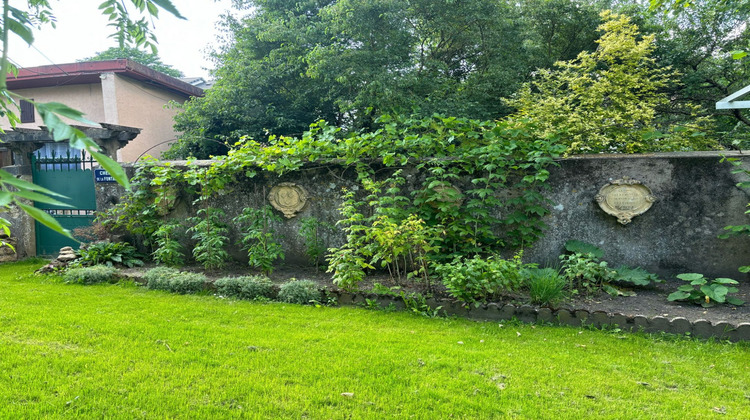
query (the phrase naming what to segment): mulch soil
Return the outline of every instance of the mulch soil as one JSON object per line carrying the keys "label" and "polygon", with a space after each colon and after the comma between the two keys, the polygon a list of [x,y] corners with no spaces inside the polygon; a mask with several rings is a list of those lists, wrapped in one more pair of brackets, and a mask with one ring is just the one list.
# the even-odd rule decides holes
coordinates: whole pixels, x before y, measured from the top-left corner
{"label": "mulch soil", "polygon": [[[733,295],[748,303],[741,306],[723,304],[707,308],[688,302],[669,302],[666,297],[679,286],[687,283],[676,279],[671,279],[647,288],[634,288],[635,296],[625,296],[613,297],[603,292],[595,296],[574,296],[557,305],[553,309],[586,310],[590,312],[603,311],[612,314],[620,314],[631,317],[637,315],[648,317],[660,316],[668,318],[682,317],[692,322],[703,319],[713,323],[726,322],[735,325],[750,323],[750,281],[740,279],[739,292]],[[317,270],[307,267],[282,267],[273,272],[270,278],[277,283],[282,283],[292,278],[313,280],[330,291],[339,290],[331,281],[330,275],[323,270]],[[198,266],[183,267],[182,270],[204,273],[211,281],[222,277],[258,274],[245,266],[234,265],[219,271],[208,271]],[[394,282],[387,276],[370,276],[359,286],[362,292],[367,293],[376,282],[387,287],[397,286]],[[135,268],[123,269],[124,274],[138,278],[153,265]],[[508,295],[500,303],[526,304],[527,300],[521,295]],[[434,293],[436,297],[448,297],[438,284]],[[409,289],[405,287],[400,290],[422,292],[426,291],[418,285]]]}

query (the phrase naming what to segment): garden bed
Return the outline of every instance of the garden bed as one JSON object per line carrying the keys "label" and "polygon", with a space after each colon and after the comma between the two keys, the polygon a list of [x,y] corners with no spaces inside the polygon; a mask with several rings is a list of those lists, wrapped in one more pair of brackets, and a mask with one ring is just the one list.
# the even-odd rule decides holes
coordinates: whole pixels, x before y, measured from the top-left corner
{"label": "garden bed", "polygon": [[[634,289],[636,296],[623,296],[613,297],[603,292],[593,296],[573,296],[552,307],[542,307],[528,304],[522,295],[507,295],[497,302],[477,307],[466,305],[449,297],[441,284],[437,284],[431,298],[425,302],[433,308],[440,306],[443,313],[473,318],[498,320],[516,318],[528,322],[558,322],[571,325],[587,324],[597,326],[617,324],[622,329],[646,330],[652,332],[689,333],[695,336],[750,340],[750,303],[740,306],[717,305],[707,309],[689,302],[667,302],[667,295],[684,283],[674,278],[663,283],[644,288]],[[403,308],[402,298],[374,293],[373,286],[379,284],[388,288],[397,286],[388,276],[369,276],[360,286],[360,291],[348,292],[340,289],[333,284],[329,275],[322,270],[317,271],[308,267],[284,267],[272,273],[271,278],[275,283],[282,283],[292,278],[313,280],[337,297],[340,304],[368,305],[388,306],[392,302],[393,306]],[[234,265],[220,271],[206,270],[199,266],[185,266],[182,270],[204,273],[211,281],[223,277],[256,274],[244,266]],[[750,282],[742,281],[735,296],[745,301],[750,302]],[[122,270],[126,275],[138,278],[153,265]],[[426,293],[425,289],[417,286],[396,289],[400,291]],[[744,324],[740,335],[735,331]]]}

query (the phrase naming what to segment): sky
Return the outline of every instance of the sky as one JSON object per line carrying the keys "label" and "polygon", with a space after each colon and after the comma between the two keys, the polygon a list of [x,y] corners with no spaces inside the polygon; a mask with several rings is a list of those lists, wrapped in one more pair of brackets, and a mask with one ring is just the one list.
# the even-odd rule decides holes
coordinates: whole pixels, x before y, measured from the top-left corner
{"label": "sky", "polygon": [[[107,37],[112,33],[112,28],[107,27],[107,19],[103,17],[97,9],[102,0],[52,0],[53,13],[57,19],[57,27],[46,26],[40,31],[36,31],[33,47],[29,47],[25,42],[15,36],[8,49],[10,57],[17,66],[24,67],[68,63],[92,56],[98,52],[117,46],[116,40]],[[231,0],[171,0],[186,20],[177,19],[170,14],[162,11],[155,23],[155,32],[158,42],[158,53],[162,61],[181,71],[187,76],[198,76],[209,79],[209,69],[214,66],[206,57],[206,49],[216,43],[216,38],[219,32],[215,27],[221,16],[230,9]],[[127,6],[133,6],[130,2],[126,1]]]}

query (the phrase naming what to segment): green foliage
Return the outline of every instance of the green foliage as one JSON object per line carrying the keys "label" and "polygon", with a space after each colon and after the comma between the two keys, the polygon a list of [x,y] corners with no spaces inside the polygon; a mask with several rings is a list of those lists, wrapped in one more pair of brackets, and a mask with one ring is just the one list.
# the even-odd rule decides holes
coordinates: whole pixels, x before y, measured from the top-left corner
{"label": "green foliage", "polygon": [[103,283],[116,283],[121,277],[119,270],[111,266],[103,265],[92,265],[94,266],[85,267],[71,268],[65,271],[63,275],[63,281],[67,283],[89,285]]}
{"label": "green foliage", "polygon": [[550,268],[530,268],[525,270],[523,274],[526,276],[526,285],[529,291],[529,296],[532,303],[547,306],[553,305],[565,298],[565,289],[568,284],[567,279],[561,275],[557,270]]}
{"label": "green foliage", "polygon": [[332,230],[334,227],[313,217],[305,217],[300,220],[300,225],[299,234],[303,237],[305,245],[305,252],[311,262],[316,268],[320,266],[322,262],[322,258],[325,254],[327,249],[324,239],[323,240],[325,230]]}
{"label": "green foliage", "polygon": [[224,25],[230,41],[213,52],[217,62],[216,83],[202,98],[192,98],[176,118],[176,128],[186,134],[173,147],[170,157],[207,157],[226,153],[228,146],[244,136],[264,143],[270,135],[298,136],[316,121],[323,119],[352,131],[373,131],[382,127],[375,121],[385,113],[414,112],[422,119],[437,113],[486,120],[500,119],[513,111],[498,98],[509,97],[536,67],[571,58],[584,49],[590,49],[596,36],[598,6],[574,0],[533,1],[512,3],[477,0],[374,0],[368,1],[346,0],[333,2],[305,2],[261,1],[252,3],[254,12],[243,19],[227,18]]}
{"label": "green foliage", "polygon": [[187,230],[193,233],[192,238],[198,242],[193,248],[193,255],[196,261],[200,263],[207,269],[217,269],[222,268],[229,259],[229,255],[223,248],[227,244],[228,240],[227,236],[228,228],[220,219],[225,216],[224,210],[214,208],[200,209],[197,216],[189,219],[193,226]]}
{"label": "green foliage", "polygon": [[[743,176],[744,180],[738,183],[736,187],[743,188],[750,188],[750,171],[742,166],[743,162],[737,158],[729,158],[723,157],[721,161],[726,161],[736,167],[731,173]],[[750,235],[750,224],[736,225],[731,225],[724,227],[727,232],[718,236],[719,238],[726,239],[730,237],[741,235],[746,236]],[[746,273],[750,272],[750,264],[739,267],[739,272]],[[750,215],[750,209],[744,211],[746,215]],[[750,208],[750,203],[746,206]]]}
{"label": "green foliage", "polygon": [[181,227],[179,223],[175,220],[171,220],[160,225],[153,235],[155,243],[157,247],[155,251],[151,254],[153,259],[159,264],[171,266],[180,266],[184,264],[184,255],[182,247],[177,238],[178,231]]}
{"label": "green foliage", "polygon": [[456,258],[452,263],[436,264],[435,273],[440,277],[448,292],[451,296],[461,301],[478,305],[484,302],[500,297],[502,293],[510,292],[519,289],[523,284],[523,270],[536,267],[532,264],[524,264],[521,259],[522,253],[518,253],[511,259],[503,259],[498,256],[491,256],[487,258],[476,256],[470,259]]}
{"label": "green foliage", "polygon": [[738,306],[744,304],[742,300],[732,296],[727,294],[739,292],[737,287],[727,286],[739,284],[736,280],[725,278],[718,278],[711,280],[698,273],[684,273],[676,277],[690,284],[678,287],[677,291],[671,293],[668,297],[668,301],[685,300],[691,301],[704,307],[709,307],[713,306],[717,303],[727,303]]}
{"label": "green foliage", "polygon": [[122,59],[130,59],[151,69],[168,75],[174,77],[183,77],[184,75],[181,71],[174,68],[170,65],[164,64],[156,53],[143,51],[137,48],[127,47],[120,48],[118,47],[112,47],[104,51],[98,52],[93,56],[77,60],[78,62],[95,61]]}
{"label": "green foliage", "polygon": [[604,288],[608,293],[612,292],[609,282],[615,279],[616,272],[608,267],[607,261],[601,261],[591,254],[587,253],[575,253],[560,256],[564,277],[574,289],[574,292],[582,292],[586,294],[592,294]]}
{"label": "green foliage", "polygon": [[101,241],[83,245],[78,251],[80,257],[75,264],[84,266],[104,264],[108,266],[121,265],[129,268],[143,265],[142,257],[137,251],[135,247],[126,242],[118,242]]}
{"label": "green foliage", "polygon": [[626,266],[620,266],[615,269],[615,281],[623,283],[628,283],[637,286],[647,286],[653,283],[661,283],[664,281],[656,275],[645,270],[639,267],[635,268],[631,268]]}
{"label": "green foliage", "polygon": [[268,277],[262,276],[242,276],[240,277],[226,277],[216,280],[214,284],[217,290],[218,294],[228,297],[232,297],[240,299],[253,300],[261,298],[271,299],[275,297],[275,293],[272,282]]}
{"label": "green foliage", "polygon": [[184,272],[168,267],[157,267],[148,271],[144,274],[144,278],[147,282],[147,288],[154,290],[162,290],[180,294],[189,294],[198,293],[204,290],[207,280],[206,276],[200,273]]}
{"label": "green foliage", "polygon": [[569,253],[589,254],[598,259],[602,258],[604,254],[602,250],[594,245],[589,243],[577,240],[570,240],[565,243],[564,247]]}
{"label": "green foliage", "polygon": [[567,153],[606,153],[619,152],[628,153],[682,150],[702,150],[716,148],[716,142],[702,134],[707,121],[697,118],[690,124],[663,134],[656,125],[657,109],[670,103],[664,89],[675,83],[676,73],[667,66],[659,66],[653,57],[654,35],[641,36],[636,25],[627,17],[606,11],[601,14],[603,22],[599,29],[603,32],[595,52],[581,52],[575,60],[557,62],[554,70],[538,70],[533,81],[525,84],[515,99],[507,102],[518,109],[518,117],[530,119],[536,122],[539,135],[562,132],[561,140],[567,147]]}
{"label": "green foliage", "polygon": [[281,222],[281,218],[273,212],[271,206],[267,205],[259,209],[246,207],[241,214],[233,219],[233,221],[237,227],[241,237],[239,244],[248,254],[248,264],[252,267],[260,268],[264,274],[269,275],[273,270],[274,261],[285,258],[281,245],[274,237],[274,233],[271,224]]}
{"label": "green foliage", "polygon": [[315,304],[321,301],[322,295],[319,285],[313,281],[307,280],[296,280],[292,279],[292,280],[281,285],[278,294],[278,299],[283,302],[301,304]]}

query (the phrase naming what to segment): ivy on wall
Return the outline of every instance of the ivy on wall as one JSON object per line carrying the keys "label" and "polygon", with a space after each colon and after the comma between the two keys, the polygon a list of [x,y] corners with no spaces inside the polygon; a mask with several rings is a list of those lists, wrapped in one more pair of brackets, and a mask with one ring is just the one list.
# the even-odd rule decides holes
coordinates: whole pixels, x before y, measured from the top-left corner
{"label": "ivy on wall", "polygon": [[208,198],[242,180],[266,172],[281,175],[298,170],[308,163],[349,167],[356,172],[357,190],[343,191],[340,226],[346,232],[346,244],[329,251],[329,270],[338,284],[347,287],[356,285],[368,269],[387,269],[395,279],[412,278],[429,279],[429,263],[451,260],[457,256],[481,255],[531,245],[545,229],[541,218],[548,212],[542,189],[549,175],[547,168],[564,150],[555,137],[539,138],[532,133],[539,132],[527,121],[482,121],[436,116],[420,119],[386,115],[379,119],[379,130],[340,137],[340,129],[320,121],[300,138],[278,137],[263,145],[250,139],[243,139],[223,158],[203,167],[192,165],[182,172],[167,162],[147,161],[140,166],[132,182],[134,188],[128,197],[101,217],[113,228],[121,228],[140,236],[146,244],[155,244],[152,236],[175,202],[176,191],[184,190],[201,209],[209,206]]}

